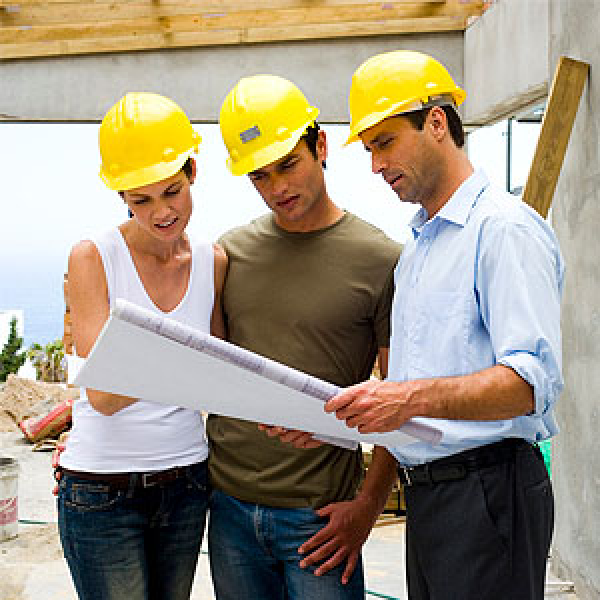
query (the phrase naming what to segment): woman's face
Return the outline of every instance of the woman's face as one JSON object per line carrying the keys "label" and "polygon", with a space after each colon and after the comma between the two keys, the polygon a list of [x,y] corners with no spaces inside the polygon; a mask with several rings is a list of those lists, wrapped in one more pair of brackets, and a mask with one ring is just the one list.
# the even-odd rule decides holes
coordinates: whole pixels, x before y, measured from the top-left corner
{"label": "woman's face", "polygon": [[129,190],[123,192],[123,197],[129,209],[138,223],[142,227],[153,236],[167,241],[178,238],[182,234],[190,219],[192,210],[191,185],[195,179],[196,171],[195,161],[192,160],[193,171],[190,178],[182,171],[164,180]]}

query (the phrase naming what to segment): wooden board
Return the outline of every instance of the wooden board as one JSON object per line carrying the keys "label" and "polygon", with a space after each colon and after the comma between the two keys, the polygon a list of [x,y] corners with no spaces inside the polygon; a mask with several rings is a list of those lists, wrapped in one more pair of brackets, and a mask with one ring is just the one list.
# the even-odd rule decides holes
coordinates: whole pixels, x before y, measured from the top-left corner
{"label": "wooden board", "polygon": [[402,0],[389,2],[362,0],[169,0],[125,0],[121,2],[108,2],[104,0],[55,0],[48,2],[29,0],[7,2],[0,0],[0,60],[106,52],[117,52],[165,48],[222,45],[330,38],[464,30],[470,17],[481,15],[486,5],[482,0]]}
{"label": "wooden board", "polygon": [[589,64],[565,57],[561,57],[555,73],[532,164],[523,194],[523,200],[545,218],[548,214],[566,151],[571,132],[589,69]]}

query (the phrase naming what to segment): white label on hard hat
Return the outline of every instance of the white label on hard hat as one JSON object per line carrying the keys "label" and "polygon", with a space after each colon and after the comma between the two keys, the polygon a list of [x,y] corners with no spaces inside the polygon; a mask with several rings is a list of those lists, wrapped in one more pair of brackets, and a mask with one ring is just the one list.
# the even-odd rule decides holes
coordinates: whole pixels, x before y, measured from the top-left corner
{"label": "white label on hard hat", "polygon": [[242,143],[247,143],[261,136],[260,128],[256,125],[251,128],[241,132],[240,137]]}

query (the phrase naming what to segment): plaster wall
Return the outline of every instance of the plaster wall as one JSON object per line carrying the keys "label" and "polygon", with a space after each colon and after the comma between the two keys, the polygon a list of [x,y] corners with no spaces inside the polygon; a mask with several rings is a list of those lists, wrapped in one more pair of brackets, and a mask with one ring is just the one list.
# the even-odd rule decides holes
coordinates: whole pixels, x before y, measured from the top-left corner
{"label": "plaster wall", "polygon": [[600,221],[600,61],[600,15],[597,2],[590,0],[550,0],[549,25],[549,60],[553,71],[560,56],[564,55],[590,63],[590,75],[583,94],[553,202],[553,223],[559,238],[567,267],[562,319],[565,389],[557,406],[557,414],[562,430],[553,445],[553,467],[557,515],[553,548],[553,561],[558,574],[575,582],[578,600],[600,599],[600,472],[598,465],[600,458],[600,405],[598,393],[600,389],[600,239],[597,232]]}
{"label": "plaster wall", "polygon": [[152,91],[169,96],[179,103],[194,121],[216,122],[221,103],[230,88],[243,76],[269,72],[293,80],[321,110],[320,121],[325,122],[348,122],[347,97],[353,71],[365,60],[376,53],[402,48],[425,51],[443,61],[459,82],[463,84],[463,32],[448,32],[432,34],[392,36],[186,49],[10,61],[0,62],[0,120],[82,121],[99,120],[112,104],[127,91]]}
{"label": "plaster wall", "polygon": [[548,58],[548,0],[496,0],[484,15],[470,26],[465,33],[465,82],[467,94],[464,111],[465,122],[470,125],[483,125],[511,116],[547,94],[549,77]]}

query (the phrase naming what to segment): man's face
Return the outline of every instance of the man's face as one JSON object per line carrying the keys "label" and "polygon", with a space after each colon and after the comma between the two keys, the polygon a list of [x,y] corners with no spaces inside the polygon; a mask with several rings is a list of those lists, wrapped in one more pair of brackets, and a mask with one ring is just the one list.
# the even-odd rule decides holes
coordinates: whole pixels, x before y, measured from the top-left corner
{"label": "man's face", "polygon": [[320,203],[326,199],[325,183],[322,162],[326,157],[326,139],[323,131],[319,131],[319,137],[317,143],[317,159],[310,151],[305,140],[301,139],[292,151],[284,157],[250,173],[249,178],[268,206],[274,213],[277,224],[285,229],[298,230],[305,223],[310,222],[312,216],[317,213]]}
{"label": "man's face", "polygon": [[423,130],[417,130],[407,119],[400,116],[395,116],[386,119],[360,134],[360,138],[366,150],[371,153],[372,171],[382,176],[402,201],[426,206],[434,191],[440,174],[440,168],[436,160],[436,147],[430,138],[427,121]]}

